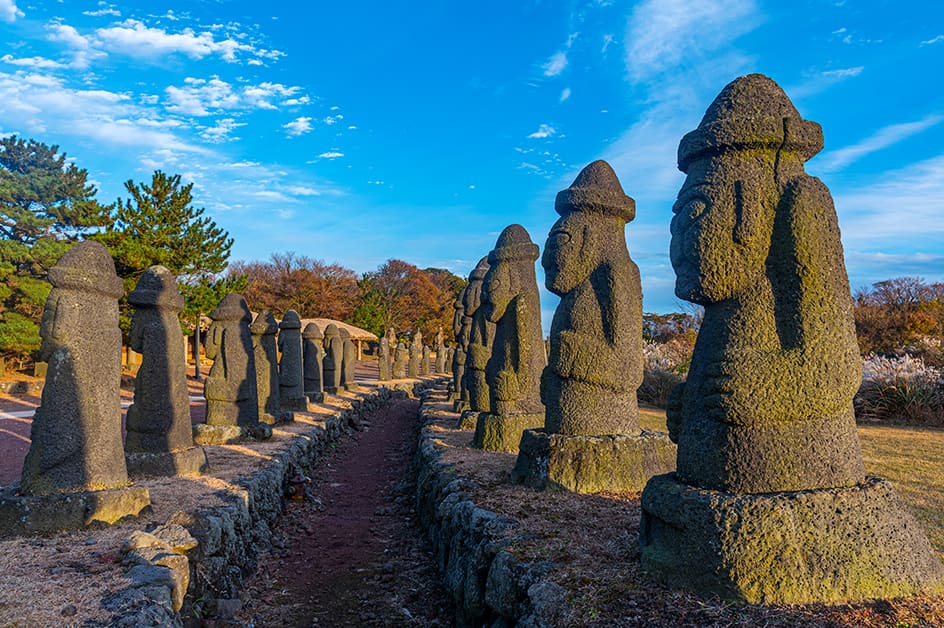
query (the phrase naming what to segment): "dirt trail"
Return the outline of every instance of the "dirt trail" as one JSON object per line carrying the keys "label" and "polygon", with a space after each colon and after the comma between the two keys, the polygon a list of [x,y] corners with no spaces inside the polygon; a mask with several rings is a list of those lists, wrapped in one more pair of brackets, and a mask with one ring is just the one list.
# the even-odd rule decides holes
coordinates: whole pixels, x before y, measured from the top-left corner
{"label": "dirt trail", "polygon": [[417,440],[417,400],[398,400],[365,419],[365,429],[344,440],[312,470],[313,480],[305,502],[290,502],[276,532],[273,552],[260,558],[258,571],[248,583],[249,601],[237,618],[258,626],[451,626],[453,613],[430,552],[415,519],[413,508],[414,481],[411,460]]}

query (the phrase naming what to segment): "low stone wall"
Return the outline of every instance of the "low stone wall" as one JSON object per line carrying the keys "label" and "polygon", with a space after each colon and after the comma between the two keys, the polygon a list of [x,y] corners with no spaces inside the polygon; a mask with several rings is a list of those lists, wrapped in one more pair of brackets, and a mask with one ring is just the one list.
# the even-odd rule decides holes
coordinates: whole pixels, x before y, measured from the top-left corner
{"label": "low stone wall", "polygon": [[236,480],[237,490],[228,490],[227,504],[190,513],[176,512],[162,528],[188,532],[196,542],[174,550],[159,533],[154,540],[136,532],[126,545],[124,562],[128,565],[132,586],[107,597],[101,604],[113,613],[113,621],[108,625],[121,626],[153,625],[181,626],[179,611],[193,615],[217,614],[226,617],[239,610],[239,595],[244,579],[256,569],[257,556],[272,545],[271,525],[281,516],[286,484],[295,467],[309,467],[317,461],[326,447],[356,427],[361,417],[397,398],[403,398],[415,388],[421,390],[428,382],[406,382],[378,388],[359,399],[351,400],[351,407],[324,418],[325,428],[317,427],[297,435],[258,470]]}
{"label": "low stone wall", "polygon": [[[546,578],[551,565],[545,562],[522,562],[515,556],[515,549],[528,542],[528,535],[520,532],[518,520],[477,507],[472,499],[471,490],[474,486],[470,480],[459,477],[453,468],[439,460],[443,450],[437,443],[436,432],[430,425],[434,422],[425,403],[421,408],[422,427],[417,455],[417,512],[422,526],[426,529],[447,588],[455,598],[457,626],[512,626],[529,627],[554,626],[567,590]],[[434,393],[446,400],[445,387]],[[428,394],[421,395],[425,401],[433,396]]]}

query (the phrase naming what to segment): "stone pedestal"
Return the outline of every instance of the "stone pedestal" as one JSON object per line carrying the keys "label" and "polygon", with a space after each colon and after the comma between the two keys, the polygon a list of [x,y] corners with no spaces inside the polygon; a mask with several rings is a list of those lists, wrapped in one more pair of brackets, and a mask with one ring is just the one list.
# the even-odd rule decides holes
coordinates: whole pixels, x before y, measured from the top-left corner
{"label": "stone pedestal", "polygon": [[477,418],[472,447],[493,451],[517,453],[522,434],[525,430],[541,428],[544,423],[544,413],[522,414],[505,414],[499,415],[487,413],[480,413]]}
{"label": "stone pedestal", "polygon": [[128,516],[137,516],[150,505],[148,487],[137,486],[89,491],[66,492],[43,495],[19,495],[15,492],[19,486],[15,484],[0,491],[0,537],[22,535],[49,534],[67,530],[79,529],[97,523],[110,525]]}
{"label": "stone pedestal", "polygon": [[314,403],[319,403],[324,402],[325,394],[322,390],[317,392],[310,392],[306,393],[308,398],[309,402]]}
{"label": "stone pedestal", "polygon": [[594,493],[604,491],[641,491],[650,477],[673,471],[675,467],[676,447],[669,439],[667,434],[644,430],[637,435],[620,434],[592,436],[569,436],[547,433],[543,430],[526,430],[521,437],[518,457],[511,476],[512,482],[546,490],[567,490],[579,493]]}
{"label": "stone pedestal", "polygon": [[223,425],[197,424],[193,425],[193,438],[195,443],[199,445],[219,445],[238,442],[241,438],[253,438],[259,440],[271,438],[273,430],[269,424],[262,422],[258,422],[250,426]]}
{"label": "stone pedestal", "polygon": [[291,412],[297,411],[302,412],[307,412],[308,408],[308,397],[306,396],[292,398],[282,397],[280,402],[281,404],[281,408],[288,416],[293,417],[288,420],[295,420]]}
{"label": "stone pedestal", "polygon": [[182,450],[169,452],[126,452],[126,461],[129,473],[135,476],[165,476],[201,474],[209,471],[209,464],[204,450],[200,447],[193,447]]}
{"label": "stone pedestal", "polygon": [[833,603],[874,598],[894,598],[919,592],[944,592],[944,568],[920,526],[901,505],[890,484],[880,478],[867,477],[864,483],[852,487],[757,494],[738,494],[693,488],[676,480],[674,473],[651,478],[642,495],[642,517],[640,529],[641,560],[645,569],[668,584],[716,594],[725,599],[751,603],[780,604]]}
{"label": "stone pedestal", "polygon": [[453,412],[458,413],[462,413],[470,410],[469,403],[461,399],[453,399]]}
{"label": "stone pedestal", "polygon": [[466,430],[472,430],[476,429],[478,415],[479,417],[480,412],[472,410],[465,410],[461,412],[460,417],[457,422],[457,429]]}

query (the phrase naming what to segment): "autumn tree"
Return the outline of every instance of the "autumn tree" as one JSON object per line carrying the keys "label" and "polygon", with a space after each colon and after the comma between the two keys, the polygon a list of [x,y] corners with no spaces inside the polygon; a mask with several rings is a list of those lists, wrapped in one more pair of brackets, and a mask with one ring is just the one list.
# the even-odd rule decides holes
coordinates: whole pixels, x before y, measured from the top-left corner
{"label": "autumn tree", "polygon": [[874,283],[871,287],[858,290],[854,296],[854,310],[857,336],[861,352],[894,353],[905,349],[934,363],[940,363],[942,359],[940,346],[944,337],[944,283],[928,284],[919,277],[900,277]]}
{"label": "autumn tree", "polygon": [[39,346],[39,322],[44,304],[51,287],[45,279],[48,270],[66,250],[93,228],[108,225],[108,207],[101,205],[95,198],[97,191],[87,180],[87,171],[67,162],[65,153],[60,153],[58,145],[48,146],[32,139],[24,140],[13,135],[0,139],[0,357],[22,365]]}
{"label": "autumn tree", "polygon": [[243,294],[252,310],[269,309],[279,318],[289,309],[295,309],[302,318],[328,318],[343,321],[350,317],[359,301],[361,293],[355,272],[342,266],[289,252],[272,254],[268,262],[236,262],[229,268],[232,275],[246,275],[248,282]]}

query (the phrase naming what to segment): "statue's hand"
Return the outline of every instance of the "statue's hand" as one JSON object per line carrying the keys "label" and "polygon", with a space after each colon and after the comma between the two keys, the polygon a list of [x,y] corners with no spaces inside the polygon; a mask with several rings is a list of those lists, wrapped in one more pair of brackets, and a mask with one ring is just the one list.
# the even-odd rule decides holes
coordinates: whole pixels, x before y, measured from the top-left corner
{"label": "statue's hand", "polygon": [[497,375],[494,384],[494,390],[495,398],[504,401],[517,400],[519,397],[519,385],[516,374],[510,370],[502,370]]}

